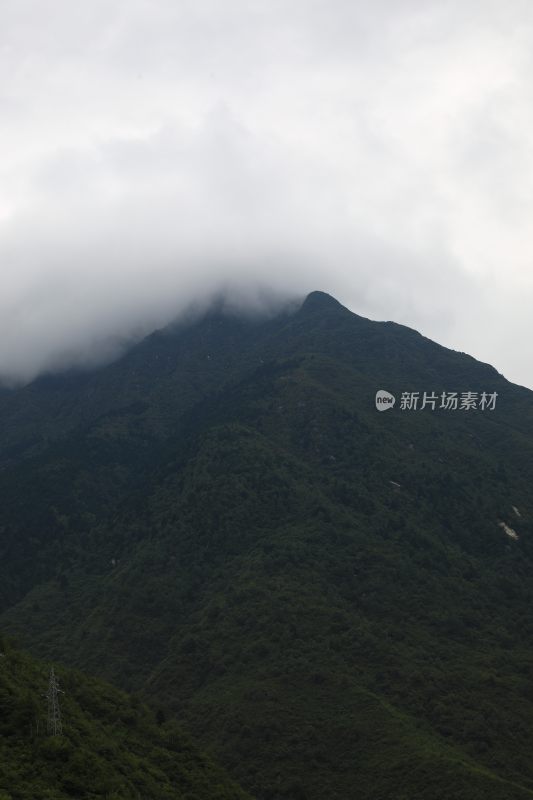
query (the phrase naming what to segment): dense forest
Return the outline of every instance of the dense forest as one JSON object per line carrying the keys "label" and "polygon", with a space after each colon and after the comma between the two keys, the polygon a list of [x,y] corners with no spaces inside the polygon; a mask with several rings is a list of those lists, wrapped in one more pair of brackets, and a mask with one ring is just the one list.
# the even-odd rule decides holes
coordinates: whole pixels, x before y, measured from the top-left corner
{"label": "dense forest", "polygon": [[[154,333],[112,364],[97,370],[50,375],[0,396],[0,627],[34,657],[58,664],[73,733],[62,742],[36,741],[29,735],[38,695],[46,691],[46,668],[13,650],[0,665],[4,705],[13,710],[3,721],[2,746],[9,749],[9,770],[0,785],[12,797],[128,797],[255,797],[259,800],[446,800],[512,800],[533,797],[533,665],[531,648],[533,588],[533,394],[466,355],[445,349],[399,324],[366,321],[319,292],[273,318],[234,317],[217,307],[201,318]],[[498,392],[494,410],[431,409],[376,411],[373,398],[379,388],[392,392]],[[221,764],[244,791],[233,789],[211,760]],[[17,776],[28,774],[43,787],[39,796]],[[89,786],[90,764],[103,783]],[[182,782],[187,772],[194,773],[194,786]]]}
{"label": "dense forest", "polygon": [[154,800],[244,800],[248,797],[206,756],[198,752],[184,733],[160,711],[155,713],[144,705],[136,695],[129,696],[101,681],[73,670],[59,669],[59,688],[58,700],[62,722],[62,735],[54,734],[48,730],[47,688],[49,681],[49,667],[16,650],[4,637],[0,642],[0,796],[4,800],[56,800],[104,798],[108,800],[138,800],[145,797]]}

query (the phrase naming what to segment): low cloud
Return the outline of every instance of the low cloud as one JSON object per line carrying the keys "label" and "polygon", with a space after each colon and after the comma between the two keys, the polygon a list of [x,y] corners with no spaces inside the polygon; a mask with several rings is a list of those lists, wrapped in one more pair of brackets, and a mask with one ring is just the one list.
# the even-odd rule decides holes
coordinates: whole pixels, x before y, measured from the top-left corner
{"label": "low cloud", "polygon": [[364,316],[403,322],[446,344],[491,362],[513,380],[533,386],[529,346],[532,283],[528,250],[533,225],[530,75],[533,13],[523,2],[509,3],[503,16],[497,3],[378,2],[371,7],[345,2],[243,3],[95,2],[79,16],[63,1],[5,3],[0,14],[0,66],[13,80],[0,94],[5,123],[0,158],[0,375],[4,381],[27,381],[44,370],[97,363],[113,356],[130,340],[168,322],[194,303],[206,304],[223,290],[246,308],[261,308],[265,298],[295,298],[321,288]]}

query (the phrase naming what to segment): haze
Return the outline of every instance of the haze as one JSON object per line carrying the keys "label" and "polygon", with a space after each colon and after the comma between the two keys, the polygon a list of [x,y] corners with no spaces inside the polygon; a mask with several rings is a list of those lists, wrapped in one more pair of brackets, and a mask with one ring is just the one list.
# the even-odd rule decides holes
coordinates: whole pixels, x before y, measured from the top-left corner
{"label": "haze", "polygon": [[0,378],[5,382],[27,381],[44,370],[94,364],[113,356],[129,341],[224,291],[238,307],[259,309],[321,288],[364,317],[401,322],[448,346],[487,361],[512,380],[533,388],[531,247],[533,240],[533,5],[519,0],[375,0],[371,3],[335,0],[90,0],[4,0],[0,5]]}

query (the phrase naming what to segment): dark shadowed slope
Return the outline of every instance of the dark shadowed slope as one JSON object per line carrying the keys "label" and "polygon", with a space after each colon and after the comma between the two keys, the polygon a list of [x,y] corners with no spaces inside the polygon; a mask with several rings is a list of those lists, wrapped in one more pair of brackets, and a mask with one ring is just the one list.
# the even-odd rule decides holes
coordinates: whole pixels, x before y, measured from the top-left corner
{"label": "dark shadowed slope", "polygon": [[106,684],[71,670],[55,669],[60,689],[58,700],[62,722],[62,735],[49,735],[47,728],[47,693],[50,667],[17,651],[6,641],[0,639],[0,698],[2,713],[0,720],[0,799],[5,800],[56,800],[104,798],[111,800],[136,800],[142,797],[160,800],[251,800],[208,758],[199,752],[176,725],[165,721],[161,714],[154,715],[135,697],[130,697]]}
{"label": "dark shadowed slope", "polygon": [[[441,347],[404,326],[361,319],[323,293],[312,293],[298,311],[267,321],[246,321],[215,312],[187,327],[174,327],[151,336],[116,363],[94,373],[41,380],[1,401],[3,470],[0,474],[3,624],[36,653],[91,670],[138,691],[176,716],[223,762],[240,782],[260,798],[353,798],[355,785],[361,798],[519,798],[533,796],[532,586],[533,550],[533,393],[509,383],[490,366]],[[373,403],[376,391],[499,392],[495,410],[392,410],[378,414]]]}

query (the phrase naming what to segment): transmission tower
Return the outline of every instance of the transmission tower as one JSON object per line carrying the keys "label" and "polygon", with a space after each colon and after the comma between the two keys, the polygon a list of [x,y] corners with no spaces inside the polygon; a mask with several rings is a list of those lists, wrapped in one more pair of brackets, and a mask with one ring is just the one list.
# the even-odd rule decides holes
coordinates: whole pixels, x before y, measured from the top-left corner
{"label": "transmission tower", "polygon": [[63,692],[59,688],[58,681],[55,675],[53,666],[50,671],[48,690],[46,695],[48,703],[47,731],[49,735],[56,736],[62,735],[62,725],[58,694]]}

